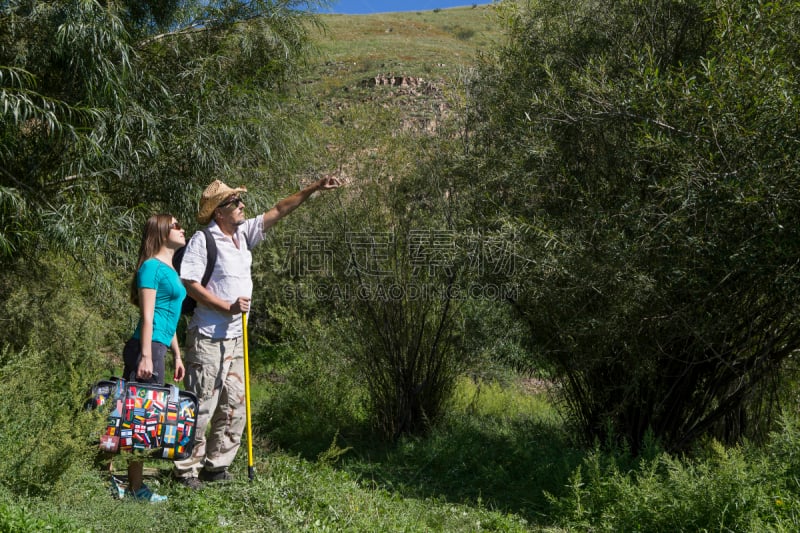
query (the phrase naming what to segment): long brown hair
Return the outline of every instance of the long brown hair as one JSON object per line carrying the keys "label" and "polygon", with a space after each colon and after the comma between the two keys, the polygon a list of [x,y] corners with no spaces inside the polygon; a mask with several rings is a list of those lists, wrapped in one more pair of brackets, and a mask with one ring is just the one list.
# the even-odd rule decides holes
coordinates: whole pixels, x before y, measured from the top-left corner
{"label": "long brown hair", "polygon": [[135,306],[139,307],[139,295],[137,279],[139,269],[146,260],[156,255],[161,248],[167,241],[171,228],[173,216],[170,214],[160,213],[149,217],[144,226],[139,252],[137,265],[133,275],[130,287],[130,300]]}

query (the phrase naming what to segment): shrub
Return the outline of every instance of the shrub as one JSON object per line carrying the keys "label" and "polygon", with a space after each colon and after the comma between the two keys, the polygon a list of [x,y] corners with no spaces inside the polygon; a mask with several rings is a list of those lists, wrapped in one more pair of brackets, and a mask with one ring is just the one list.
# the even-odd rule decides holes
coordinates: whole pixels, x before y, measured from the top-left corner
{"label": "shrub", "polygon": [[619,436],[637,451],[650,428],[670,450],[685,450],[705,434],[729,443],[765,437],[776,412],[776,393],[788,358],[800,347],[797,276],[800,170],[794,147],[798,120],[796,49],[797,3],[757,3],[741,0],[677,2],[546,0],[526,5],[505,3],[511,35],[506,47],[488,59],[469,92],[474,95],[465,124],[471,127],[468,157],[460,166],[465,177],[460,193],[472,205],[471,217],[492,228],[505,223],[516,228],[526,269],[518,272],[520,295],[513,303],[528,324],[534,364],[545,358],[560,380],[567,408],[587,443]]}
{"label": "shrub", "polygon": [[0,503],[0,532],[7,533],[32,533],[50,530],[73,531],[77,529],[76,524],[66,520],[59,519],[52,517],[43,518],[28,510],[24,507],[19,505]]}
{"label": "shrub", "polygon": [[[283,361],[272,369],[269,374],[260,376],[266,390],[263,399],[258,406],[255,424],[260,436],[268,437],[270,441],[280,447],[301,453],[306,457],[311,458],[327,449],[338,432],[349,429],[364,423],[365,391],[355,378],[335,340],[331,338],[329,328],[317,324],[309,329],[314,333],[281,348]],[[285,319],[290,311],[284,313],[277,309],[272,309]],[[301,325],[300,319],[292,321],[297,326]]]}
{"label": "shrub", "polygon": [[[6,345],[17,351],[27,347],[51,352],[54,361],[61,361],[63,351],[65,360],[71,358],[70,352],[90,351],[100,349],[121,353],[122,338],[131,333],[135,325],[135,308],[127,302],[124,287],[128,280],[115,278],[115,270],[90,269],[68,257],[45,255],[33,259],[20,257],[0,277],[0,291],[4,296],[0,303],[0,312],[4,318],[3,328],[0,332],[0,345]],[[80,364],[80,359],[73,361]]]}
{"label": "shrub", "polygon": [[791,424],[784,422],[784,430],[773,434],[769,444],[762,448],[750,444],[727,448],[712,439],[698,448],[694,457],[673,457],[651,446],[649,456],[634,461],[629,454],[611,453],[598,450],[588,456],[570,478],[569,494],[560,498],[550,497],[558,521],[565,527],[582,529],[590,527],[597,531],[796,531],[800,521],[800,488],[796,480],[798,464],[796,452],[800,439],[796,421]]}
{"label": "shrub", "polygon": [[43,495],[57,489],[59,483],[65,479],[69,482],[72,469],[90,469],[96,453],[94,438],[104,423],[104,417],[94,412],[86,411],[84,406],[89,386],[97,374],[99,356],[92,357],[82,353],[61,353],[57,360],[51,352],[29,349],[13,352],[7,347],[0,358],[0,431],[0,480],[10,490],[22,495]]}

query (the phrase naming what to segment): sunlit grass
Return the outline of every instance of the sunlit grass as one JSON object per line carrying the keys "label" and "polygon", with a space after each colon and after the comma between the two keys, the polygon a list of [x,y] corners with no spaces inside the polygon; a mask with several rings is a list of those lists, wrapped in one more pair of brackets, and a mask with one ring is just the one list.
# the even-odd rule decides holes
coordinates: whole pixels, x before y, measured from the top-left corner
{"label": "sunlit grass", "polygon": [[313,39],[320,52],[320,62],[328,65],[327,72],[337,75],[341,81],[350,83],[363,75],[386,73],[443,78],[455,74],[459,68],[472,62],[479,51],[488,49],[500,36],[500,28],[492,8],[486,5],[473,7],[456,8],[433,11],[407,12],[367,15],[321,15],[325,30],[314,32]]}
{"label": "sunlit grass", "polygon": [[509,386],[504,386],[497,382],[478,382],[465,377],[458,382],[452,401],[452,411],[484,417],[495,417],[508,419],[533,417],[542,422],[558,423],[560,418],[548,396],[544,383],[526,389],[522,380],[516,382]]}
{"label": "sunlit grass", "polygon": [[[345,435],[326,433],[327,449],[315,455],[301,454],[292,445],[266,448],[258,441],[254,450],[255,480],[247,480],[247,455],[243,447],[232,468],[236,481],[191,492],[169,480],[170,462],[149,461],[147,482],[170,500],[159,506],[113,499],[107,474],[87,461],[66,462],[63,475],[38,496],[21,494],[0,483],[0,531],[129,531],[156,530],[201,531],[528,531],[677,531],[681,530],[794,531],[800,523],[797,450],[800,433],[796,420],[790,416],[768,444],[726,448],[712,441],[697,449],[692,457],[671,456],[658,450],[657,442],[643,457],[633,458],[624,450],[606,451],[587,449],[574,444],[545,392],[522,379],[505,376],[501,382],[478,382],[464,377],[459,383],[445,419],[425,437],[406,437],[392,444],[373,439],[363,426],[344,427]],[[268,403],[293,390],[264,379],[263,367],[258,365],[253,391]],[[305,409],[310,413],[294,412],[297,421],[325,415],[316,403],[285,403],[292,409]],[[282,433],[290,445],[308,430],[286,416]],[[43,459],[36,450],[28,461]],[[323,379],[312,387],[325,388]],[[7,448],[6,461],[15,455]],[[15,428],[21,438],[25,428]]]}

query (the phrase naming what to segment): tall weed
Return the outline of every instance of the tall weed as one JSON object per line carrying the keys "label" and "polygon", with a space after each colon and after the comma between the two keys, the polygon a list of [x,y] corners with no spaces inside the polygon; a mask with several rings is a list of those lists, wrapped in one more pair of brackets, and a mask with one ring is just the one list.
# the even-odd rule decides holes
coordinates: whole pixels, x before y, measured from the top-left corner
{"label": "tall weed", "polygon": [[67,360],[55,366],[51,353],[27,348],[16,353],[5,347],[0,358],[0,483],[19,495],[45,495],[58,490],[62,482],[67,483],[74,472],[90,468],[96,449],[91,445],[92,437],[103,423],[102,416],[83,408],[88,386],[97,370],[92,371],[91,357],[61,353]]}
{"label": "tall weed", "polygon": [[7,533],[31,533],[49,530],[74,531],[78,530],[77,526],[68,520],[51,517],[53,516],[43,517],[39,516],[34,512],[21,505],[0,503],[0,532]]}
{"label": "tall weed", "polygon": [[413,497],[435,497],[457,502],[465,502],[519,515],[531,522],[541,522],[549,508],[544,491],[560,493],[569,473],[579,464],[582,453],[572,446],[558,415],[540,394],[534,394],[517,387],[504,387],[494,383],[476,383],[469,379],[462,379],[458,383],[444,419],[426,438],[406,437],[386,448],[354,446],[354,451],[344,459],[342,468],[355,473],[379,487]]}
{"label": "tall weed", "polygon": [[796,421],[784,420],[784,431],[773,434],[769,443],[764,448],[748,443],[735,447],[726,447],[714,440],[703,443],[692,457],[676,457],[663,452],[651,457],[644,457],[630,465],[630,457],[596,449],[570,477],[568,494],[561,497],[550,496],[556,520],[565,527],[601,531],[797,531],[800,526],[800,494],[797,479],[798,466],[797,453],[800,437]]}
{"label": "tall weed", "polygon": [[269,439],[273,444],[310,458],[326,451],[337,434],[345,435],[351,429],[364,423],[365,390],[355,379],[347,361],[337,352],[336,345],[327,335],[325,329],[312,321],[308,327],[316,332],[281,348],[283,362],[271,368],[271,382],[266,384],[262,400],[257,406],[255,424],[261,436]]}
{"label": "tall weed", "polygon": [[9,346],[15,351],[30,348],[47,351],[51,354],[53,368],[64,370],[64,364],[84,364],[83,357],[78,356],[81,352],[105,348],[121,352],[121,338],[133,331],[137,311],[127,300],[124,288],[128,279],[117,279],[115,271],[93,272],[67,257],[41,256],[32,261],[22,258],[0,276],[0,313],[3,317],[3,327],[0,331],[0,346]]}

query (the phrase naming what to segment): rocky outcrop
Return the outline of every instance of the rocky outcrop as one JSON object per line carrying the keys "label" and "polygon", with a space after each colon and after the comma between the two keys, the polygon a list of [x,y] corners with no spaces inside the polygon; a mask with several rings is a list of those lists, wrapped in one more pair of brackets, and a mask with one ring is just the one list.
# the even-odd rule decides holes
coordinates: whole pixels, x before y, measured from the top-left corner
{"label": "rocky outcrop", "polygon": [[401,113],[399,131],[408,132],[416,132],[429,135],[435,134],[442,117],[448,113],[448,104],[444,101],[441,88],[436,84],[420,77],[404,75],[397,75],[389,73],[366,78],[360,82],[360,86],[365,89],[376,88],[391,88],[391,91],[374,93],[371,98],[381,101],[385,101],[384,106],[397,108]]}
{"label": "rocky outcrop", "polygon": [[380,74],[373,77],[364,79],[362,82],[362,86],[366,87],[379,86],[390,86],[413,87],[417,87],[422,80],[419,78],[411,76],[396,76],[392,74]]}
{"label": "rocky outcrop", "polygon": [[381,74],[362,80],[361,87],[372,87],[389,86],[410,89],[421,92],[425,94],[431,94],[439,90],[436,85],[421,78],[413,76],[398,75],[390,74]]}

